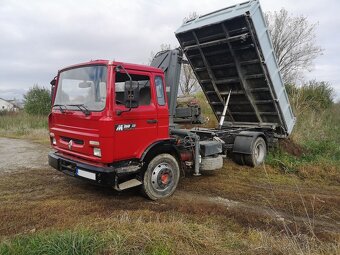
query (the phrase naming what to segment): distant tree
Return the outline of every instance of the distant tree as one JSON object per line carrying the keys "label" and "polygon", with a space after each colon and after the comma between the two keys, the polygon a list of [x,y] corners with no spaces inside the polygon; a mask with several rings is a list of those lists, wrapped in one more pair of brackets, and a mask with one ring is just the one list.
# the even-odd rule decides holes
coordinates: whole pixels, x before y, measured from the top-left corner
{"label": "distant tree", "polygon": [[180,81],[180,89],[183,95],[187,96],[197,91],[199,88],[198,82],[194,73],[193,70],[189,64],[183,64],[182,67]]}
{"label": "distant tree", "polygon": [[[199,85],[193,70],[189,64],[183,64],[182,67],[180,81],[180,89],[183,95],[187,96],[199,90]],[[188,16],[183,19],[183,23],[185,23],[193,20],[199,17],[199,14],[195,12],[191,12]]]}
{"label": "distant tree", "polygon": [[46,115],[50,112],[51,106],[51,99],[50,92],[47,88],[40,87],[36,84],[31,88],[29,90],[24,96],[24,109],[27,113],[37,115]]}
{"label": "distant tree", "polygon": [[199,14],[195,13],[197,12],[191,12],[193,13],[189,13],[189,15],[183,19],[183,23],[186,23],[197,18],[198,16],[199,18]]}
{"label": "distant tree", "polygon": [[[182,64],[181,74],[179,87],[183,95],[188,95],[198,90],[198,83],[193,71],[190,65],[188,64]],[[170,44],[161,44],[160,47],[160,51],[164,51],[172,49]],[[152,51],[150,55],[149,61],[150,65],[152,61],[156,54]]]}
{"label": "distant tree", "polygon": [[282,9],[278,12],[267,12],[265,15],[271,37],[283,80],[286,84],[295,82],[297,78],[299,78],[304,70],[311,70],[315,58],[322,54],[323,49],[316,44],[316,29],[317,23],[311,24],[306,17],[301,15],[299,16],[295,16],[289,15],[288,10]]}
{"label": "distant tree", "polygon": [[164,43],[160,45],[160,49],[159,51],[155,53],[154,51],[151,51],[149,60],[149,64],[151,64],[152,61],[156,54],[160,51],[170,50],[171,49],[171,45],[169,44],[164,44]]}

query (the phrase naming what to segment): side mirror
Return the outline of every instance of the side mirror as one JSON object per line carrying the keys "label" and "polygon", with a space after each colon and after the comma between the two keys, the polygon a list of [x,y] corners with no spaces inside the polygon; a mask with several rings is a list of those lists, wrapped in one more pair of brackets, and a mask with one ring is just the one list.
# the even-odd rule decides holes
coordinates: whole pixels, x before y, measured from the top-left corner
{"label": "side mirror", "polygon": [[139,85],[137,81],[134,81],[130,80],[125,82],[124,99],[124,104],[126,107],[127,108],[137,108],[139,105]]}
{"label": "side mirror", "polygon": [[51,80],[50,84],[51,86],[55,86],[56,82],[56,78],[55,76],[53,80]]}
{"label": "side mirror", "polygon": [[53,79],[53,81],[52,79],[50,83],[51,85],[51,95],[50,93],[51,100],[51,104],[54,96],[55,90],[56,81],[57,77],[56,75]]}

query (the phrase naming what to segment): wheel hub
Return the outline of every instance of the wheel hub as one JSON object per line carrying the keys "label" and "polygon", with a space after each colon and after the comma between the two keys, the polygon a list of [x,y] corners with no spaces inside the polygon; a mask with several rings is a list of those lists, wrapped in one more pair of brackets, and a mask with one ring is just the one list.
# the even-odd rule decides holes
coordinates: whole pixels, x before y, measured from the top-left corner
{"label": "wheel hub", "polygon": [[155,167],[152,173],[152,178],[151,183],[154,189],[161,191],[163,191],[170,187],[172,185],[173,181],[173,169],[166,163],[161,163]]}
{"label": "wheel hub", "polygon": [[166,185],[168,183],[169,179],[169,174],[167,173],[165,173],[161,175],[161,181],[163,185]]}
{"label": "wheel hub", "polygon": [[257,162],[262,162],[264,159],[265,154],[264,151],[265,149],[263,145],[261,144],[257,144],[255,150],[254,155]]}

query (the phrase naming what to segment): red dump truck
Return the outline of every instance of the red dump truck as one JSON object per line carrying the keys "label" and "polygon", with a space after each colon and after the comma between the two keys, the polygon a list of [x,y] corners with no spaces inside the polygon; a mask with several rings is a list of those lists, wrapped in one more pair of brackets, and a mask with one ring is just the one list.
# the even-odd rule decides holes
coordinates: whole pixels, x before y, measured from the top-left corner
{"label": "red dump truck", "polygon": [[[139,186],[147,197],[154,200],[170,196],[176,190],[182,171],[190,171],[195,175],[200,175],[204,171],[214,171],[222,168],[224,156],[230,155],[237,163],[252,166],[256,166],[264,162],[268,148],[277,140],[288,136],[294,125],[295,121],[279,71],[261,9],[258,1],[249,1],[186,21],[175,33],[181,48],[161,52],[156,55],[150,66],[141,65],[105,60],[97,60],[70,66],[60,70],[52,83],[52,110],[49,116],[49,127],[51,144],[54,150],[49,153],[49,165],[66,174],[98,184],[110,186],[118,190]],[[198,107],[186,108],[176,107],[180,70],[183,63],[183,52],[186,56],[185,62],[191,65],[199,83],[219,123],[215,129],[198,128],[182,129],[175,124],[175,120],[184,117],[196,118],[200,115]]]}

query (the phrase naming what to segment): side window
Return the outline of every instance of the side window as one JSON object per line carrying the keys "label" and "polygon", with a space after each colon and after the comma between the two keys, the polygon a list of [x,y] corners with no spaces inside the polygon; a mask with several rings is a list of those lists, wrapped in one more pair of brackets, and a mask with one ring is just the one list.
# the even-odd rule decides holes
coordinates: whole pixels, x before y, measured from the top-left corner
{"label": "side window", "polygon": [[162,106],[165,105],[165,101],[164,88],[162,78],[160,76],[156,76],[155,79],[155,83],[157,98],[158,104]]}
{"label": "side window", "polygon": [[[151,101],[150,79],[149,76],[144,75],[140,75],[130,74],[132,78],[133,81],[138,81],[139,87],[139,105],[142,106],[150,105]],[[116,104],[119,105],[123,105],[124,103],[124,87],[125,81],[129,81],[129,77],[124,73],[116,73],[115,90],[115,96]]]}

